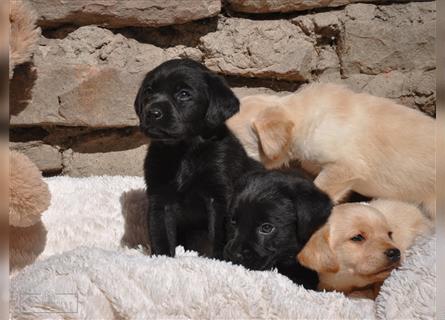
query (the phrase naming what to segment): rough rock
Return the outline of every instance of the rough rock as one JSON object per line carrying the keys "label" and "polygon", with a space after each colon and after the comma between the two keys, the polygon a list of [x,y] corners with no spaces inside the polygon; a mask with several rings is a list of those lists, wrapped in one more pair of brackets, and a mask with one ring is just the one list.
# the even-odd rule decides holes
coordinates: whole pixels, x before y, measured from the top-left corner
{"label": "rough rock", "polygon": [[384,5],[362,4],[353,4],[346,6],[344,10],[339,10],[299,16],[291,20],[320,45],[333,48],[339,59],[339,71],[335,70],[335,61],[325,72],[318,74],[316,81],[344,83],[359,91],[364,91],[380,96],[391,98],[410,107],[417,108],[433,116],[435,115],[435,107],[436,95],[434,76],[435,70],[435,4],[431,2],[412,2],[414,3]]}
{"label": "rough rock", "polygon": [[421,70],[430,70],[435,68],[435,3],[431,2],[421,3],[396,4],[385,6],[377,6],[370,4],[356,4],[347,6],[345,10],[344,29],[340,51],[342,62],[343,74],[347,75],[355,73],[375,74],[384,73],[394,70],[406,71]]}
{"label": "rough rock", "polygon": [[141,26],[162,26],[174,24],[179,24],[216,15],[220,12],[221,6],[221,0],[152,0],[148,1],[144,0],[72,0],[68,1],[62,0],[30,0],[39,15],[39,23],[41,26],[50,27],[66,24],[86,25],[90,24],[99,25],[110,27]]}
{"label": "rough rock", "polygon": [[286,91],[275,91],[269,88],[259,87],[251,88],[253,87],[234,87],[236,88],[232,88],[236,96],[240,99],[246,96],[252,95],[263,94],[284,95],[290,94],[292,92]]}
{"label": "rough rock", "polygon": [[435,70],[424,72],[420,70],[410,72],[401,72],[397,70],[376,75],[359,74],[355,74],[343,79],[338,79],[332,82],[344,84],[359,92],[366,92],[378,96],[389,98],[409,107],[418,109],[432,116],[435,116],[435,103],[436,99],[435,84]]}
{"label": "rough rock", "polygon": [[41,171],[46,172],[58,172],[62,170],[62,157],[57,147],[46,144],[39,141],[34,142],[16,143],[10,143],[10,149],[18,151],[29,157],[36,165]]}
{"label": "rough rock", "polygon": [[[362,1],[363,0],[227,0],[228,3],[231,9],[236,11],[248,13],[260,13],[283,12],[301,11],[318,8],[332,7],[336,7]],[[368,0],[365,2],[375,2],[379,0]]]}
{"label": "rough rock", "polygon": [[312,72],[316,71],[319,58],[313,39],[305,35],[299,27],[286,20],[256,21],[237,18],[228,18],[219,22],[217,31],[206,35],[201,38],[201,49],[204,53],[204,62],[210,69],[224,74],[251,77],[274,78],[300,81],[312,78]]}
{"label": "rough rock", "polygon": [[143,145],[138,148],[122,151],[94,153],[79,153],[69,149],[63,152],[63,164],[64,168],[63,173],[70,176],[112,175],[143,176],[143,164],[148,146]]}
{"label": "rough rock", "polygon": [[[120,127],[137,125],[137,117],[134,111],[133,104],[138,88],[145,74],[161,63],[173,57],[184,57],[199,58],[199,50],[182,46],[166,50],[147,44],[142,44],[137,41],[98,27],[89,26],[82,27],[71,33],[65,39],[48,39],[42,38],[34,59],[35,77],[27,77],[29,84],[18,87],[32,87],[32,99],[26,101],[25,106],[16,106],[12,102],[11,125],[22,125],[27,124],[102,127]],[[12,101],[20,101],[20,90],[12,90]],[[16,77],[20,79],[20,71]]]}

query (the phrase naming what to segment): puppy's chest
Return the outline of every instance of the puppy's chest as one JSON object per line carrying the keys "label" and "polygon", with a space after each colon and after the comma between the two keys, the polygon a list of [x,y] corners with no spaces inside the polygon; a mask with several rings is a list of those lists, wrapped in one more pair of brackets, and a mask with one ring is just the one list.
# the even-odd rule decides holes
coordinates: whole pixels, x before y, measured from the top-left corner
{"label": "puppy's chest", "polygon": [[149,155],[148,163],[147,182],[155,187],[160,186],[169,186],[179,192],[186,192],[193,188],[205,188],[212,184],[217,178],[217,160],[211,151],[208,144],[201,144],[190,148],[184,149],[167,156],[162,152],[154,152]]}

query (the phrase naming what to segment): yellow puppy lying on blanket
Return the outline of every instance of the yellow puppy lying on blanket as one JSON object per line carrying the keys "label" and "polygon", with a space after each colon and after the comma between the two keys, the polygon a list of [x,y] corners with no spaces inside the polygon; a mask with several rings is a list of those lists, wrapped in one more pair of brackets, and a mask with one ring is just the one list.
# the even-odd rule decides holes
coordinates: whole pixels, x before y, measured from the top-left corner
{"label": "yellow puppy lying on blanket", "polygon": [[365,297],[373,298],[377,296],[381,283],[389,276],[390,272],[400,264],[404,257],[404,253],[413,243],[416,237],[430,232],[433,224],[420,211],[416,206],[402,202],[381,199],[366,203],[349,203],[335,206],[327,223],[314,234],[296,258],[302,265],[319,272],[319,289],[334,290]]}
{"label": "yellow puppy lying on blanket", "polygon": [[356,93],[342,86],[331,84],[312,84],[293,94],[281,97],[270,95],[261,95],[249,96],[242,99],[240,112],[228,120],[228,126],[240,140],[251,157],[261,161],[269,168],[276,168],[295,160],[301,161],[302,166],[316,175],[315,184],[330,195],[336,204],[351,190],[369,197],[391,198],[423,205],[430,216],[435,218],[435,120],[415,110],[399,105],[388,99],[377,97],[364,93]]}

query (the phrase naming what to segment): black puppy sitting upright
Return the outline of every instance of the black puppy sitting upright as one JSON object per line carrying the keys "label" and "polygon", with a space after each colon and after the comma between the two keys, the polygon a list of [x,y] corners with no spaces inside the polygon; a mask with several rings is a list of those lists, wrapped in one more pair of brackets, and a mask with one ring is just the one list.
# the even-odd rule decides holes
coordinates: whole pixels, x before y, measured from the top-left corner
{"label": "black puppy sitting upright", "polygon": [[135,108],[140,121],[141,130],[152,140],[144,165],[149,203],[149,228],[152,254],[174,256],[176,246],[180,244],[186,248],[211,257],[222,258],[226,237],[226,214],[233,190],[234,181],[247,171],[262,167],[259,163],[249,158],[241,145],[225,125],[225,120],[239,111],[239,101],[224,80],[199,63],[186,59],[178,59],[165,62],[147,74],[140,88],[135,101]]}

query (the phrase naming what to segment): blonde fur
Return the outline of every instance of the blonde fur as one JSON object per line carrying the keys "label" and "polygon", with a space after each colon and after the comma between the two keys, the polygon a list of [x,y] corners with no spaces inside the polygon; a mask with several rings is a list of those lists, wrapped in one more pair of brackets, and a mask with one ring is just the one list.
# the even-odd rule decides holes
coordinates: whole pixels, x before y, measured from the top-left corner
{"label": "blonde fur", "polygon": [[356,93],[343,86],[332,84],[317,84],[310,84],[294,94],[282,97],[270,95],[261,95],[249,96],[242,99],[240,112],[227,121],[228,126],[240,140],[251,157],[261,161],[269,168],[278,168],[294,160],[302,161],[302,166],[316,174],[315,184],[330,195],[337,204],[352,190],[370,197],[389,198],[423,205],[429,215],[435,218],[435,120],[418,111],[398,104],[388,99],[377,97],[364,93]]}
{"label": "blonde fur", "polygon": [[[342,291],[357,297],[375,298],[378,293],[381,284],[398,264],[388,260],[384,253],[388,249],[398,248],[401,253],[401,258],[403,262],[405,252],[413,243],[418,236],[425,235],[431,232],[433,225],[431,221],[424,216],[416,206],[404,202],[382,199],[378,199],[369,203],[349,203],[335,206],[327,223],[315,233],[297,257],[298,261],[303,265],[318,272],[320,280],[319,289]],[[359,242],[350,240],[359,233],[366,239]]]}
{"label": "blonde fur", "polygon": [[9,225],[16,227],[29,227],[40,221],[42,213],[49,207],[50,201],[50,193],[47,185],[43,180],[40,171],[37,167],[27,156],[15,151],[10,151],[9,162],[10,166],[9,187]]}
{"label": "blonde fur", "polygon": [[22,0],[10,1],[10,25],[11,29],[10,36],[10,47],[9,58],[10,62],[9,67],[9,78],[12,78],[13,72],[15,66],[29,61],[37,45],[40,34],[40,28],[36,27],[37,16],[28,3]]}

